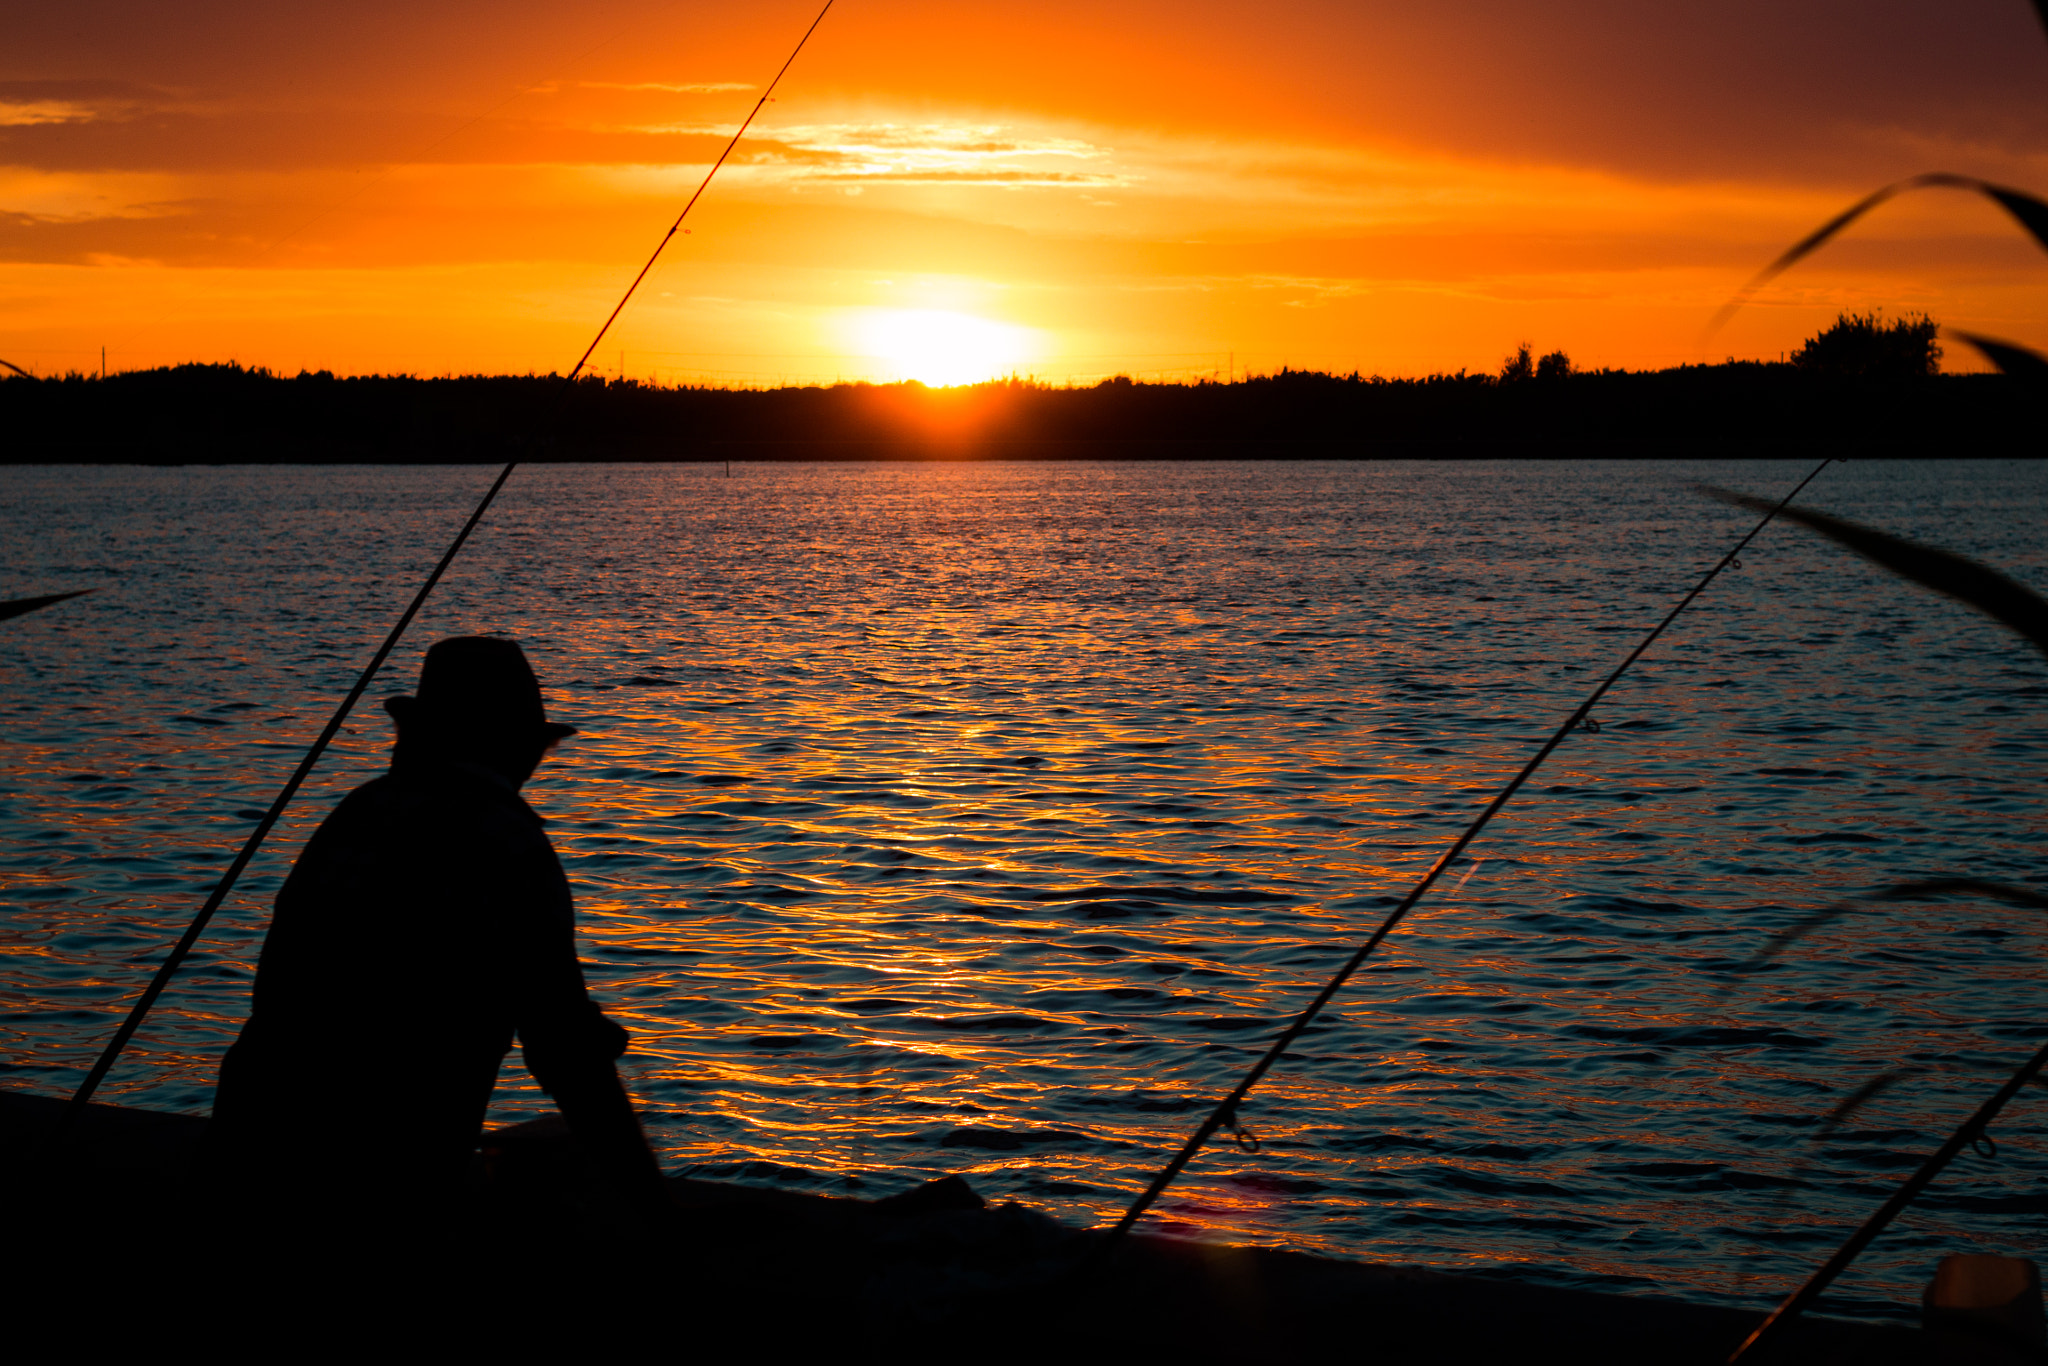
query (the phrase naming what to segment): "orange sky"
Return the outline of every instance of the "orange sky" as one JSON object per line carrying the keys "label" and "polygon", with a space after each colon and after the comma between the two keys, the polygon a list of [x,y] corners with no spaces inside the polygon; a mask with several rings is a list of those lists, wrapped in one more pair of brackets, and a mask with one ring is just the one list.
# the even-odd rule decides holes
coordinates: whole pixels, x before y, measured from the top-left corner
{"label": "orange sky", "polygon": [[[601,371],[703,382],[1134,374],[1172,378],[1281,364],[1396,374],[1492,367],[1519,339],[1568,350],[1581,365],[1656,366],[1703,358],[1697,336],[1715,307],[1776,252],[1871,187],[1923,170],[1957,170],[2048,192],[2048,42],[2025,0],[1808,4],[1310,0],[989,6],[946,0],[841,0],[596,359]],[[0,74],[0,357],[37,370],[143,366],[196,358],[347,372],[545,371],[569,366],[815,10],[811,0],[746,5],[467,3],[86,3],[11,16]],[[1844,309],[1924,310],[1954,325],[2048,348],[2048,262],[1993,208],[1949,192],[1898,200],[1761,296],[1704,354],[1778,356]]]}

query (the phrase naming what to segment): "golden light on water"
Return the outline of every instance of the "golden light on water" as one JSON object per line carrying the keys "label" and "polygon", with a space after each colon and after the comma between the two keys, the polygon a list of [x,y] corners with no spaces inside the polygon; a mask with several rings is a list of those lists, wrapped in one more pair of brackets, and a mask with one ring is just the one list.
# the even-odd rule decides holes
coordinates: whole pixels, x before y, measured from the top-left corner
{"label": "golden light on water", "polygon": [[[527,641],[554,713],[585,728],[529,785],[576,888],[579,953],[594,994],[633,1034],[622,1068],[663,1162],[701,1179],[876,1197],[944,1174],[1075,1223],[1111,1219],[1525,755],[1529,731],[1573,701],[1599,630],[1667,589],[1672,535],[1697,509],[1683,482],[1650,480],[1617,505],[1611,465],[994,461],[536,467],[495,515],[461,591],[432,601],[394,668],[407,678],[424,641],[486,623]],[[1153,1230],[1457,1269],[1516,1264],[1658,1280],[1705,1299],[1796,1275],[1805,1234],[1853,1218],[1857,1182],[1884,1179],[1888,1148],[1832,1159],[1857,1180],[1780,1204],[1805,1155],[1782,1136],[1894,1048],[1989,1055],[1999,1041],[1969,1027],[2039,977],[2038,958],[1899,911],[1786,954],[1772,982],[1727,995],[1728,965],[1770,931],[1909,862],[1998,858],[2039,846],[2039,821],[2011,803],[2033,757],[1993,710],[1899,704],[1962,686],[2010,698],[1997,654],[1893,651],[1881,679],[1857,671],[1856,624],[1896,611],[1937,644],[1953,611],[1822,557],[1796,574],[1740,576],[1642,686],[1601,703],[1614,724],[1558,753],[1484,846],[1456,865],[1240,1109],[1258,1152],[1220,1133],[1151,1215]],[[180,893],[210,877],[271,792],[275,738],[319,725],[328,635],[291,629],[296,603],[332,600],[335,630],[374,637],[380,582],[431,556],[476,487],[462,467],[107,466],[14,469],[0,517],[35,573],[62,574],[138,545],[172,571],[34,618],[0,692],[23,739],[10,770],[11,894],[8,1061],[51,1093],[100,1049]],[[111,1083],[125,1104],[198,1110],[242,1018],[272,892],[320,817],[387,762],[388,726],[350,727]],[[2048,503],[2037,467],[1865,461],[1850,467],[1871,521],[1905,525],[1928,506],[1960,519],[1924,532],[2025,564],[2039,517],[1999,528],[1973,509]],[[1948,1090],[1887,1090],[1871,1118],[1905,1132],[1965,1104],[1965,1074]],[[551,1103],[515,1058],[502,1069],[492,1122],[533,1118]],[[1909,1246],[1862,1284],[1910,1303],[1926,1267]],[[999,320],[1003,294],[921,297],[921,304]],[[1925,981],[1900,973],[1894,943],[1940,946]],[[1836,736],[1814,732],[1813,676],[1825,664]],[[398,933],[392,962],[433,990],[426,958]],[[346,1104],[347,1060],[312,1061]],[[1802,666],[1742,673],[1763,646]],[[275,508],[299,508],[286,537],[263,532]],[[959,390],[923,410],[983,412]],[[2000,1139],[2023,1162],[2036,1130]]]}
{"label": "golden light on water", "polygon": [[854,326],[859,351],[880,361],[878,379],[914,380],[933,386],[967,384],[1011,374],[1032,359],[1034,334],[1028,329],[954,311],[919,309],[876,309],[861,314]]}

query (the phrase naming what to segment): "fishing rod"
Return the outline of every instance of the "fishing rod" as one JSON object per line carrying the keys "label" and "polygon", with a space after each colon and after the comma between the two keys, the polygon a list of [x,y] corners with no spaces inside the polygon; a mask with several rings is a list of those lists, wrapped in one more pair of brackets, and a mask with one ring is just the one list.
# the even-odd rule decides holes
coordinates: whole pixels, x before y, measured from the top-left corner
{"label": "fishing rod", "polygon": [[1225,1125],[1242,1134],[1237,1108],[1391,932],[1575,728],[1589,724],[1589,711],[1678,617],[1771,521],[1833,460],[1825,458],[1729,550],[1567,718],[1512,779],[1506,783],[1304,1009],[1299,1012],[1249,1072],[1216,1107],[1092,1251],[1090,1263],[1108,1254],[1171,1184],[1197,1152]]}
{"label": "fishing rod", "polygon": [[[1767,1318],[1728,1358],[1728,1366],[1732,1366],[1776,1339],[1935,1178],[1965,1146],[1988,1142],[1987,1127],[2006,1104],[2048,1064],[2048,1044],[2043,1045],[1936,1150],[1878,1210],[1871,1214],[1843,1245]],[[1987,1151],[1995,1156],[1994,1144]]]}
{"label": "fishing rod", "polygon": [[[517,457],[506,463],[337,708],[154,976],[68,1103],[54,1132],[61,1135],[81,1113],[168,983],[354,707],[519,463]],[[555,391],[554,405],[558,408],[608,331],[759,113],[835,2],[827,1],[718,157],[577,362]]]}

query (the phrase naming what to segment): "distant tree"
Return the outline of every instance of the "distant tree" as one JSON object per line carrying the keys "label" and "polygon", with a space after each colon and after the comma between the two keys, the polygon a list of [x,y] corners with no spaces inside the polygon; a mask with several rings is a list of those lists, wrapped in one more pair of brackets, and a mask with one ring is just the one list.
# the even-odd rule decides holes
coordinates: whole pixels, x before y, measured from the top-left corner
{"label": "distant tree", "polygon": [[1563,379],[1573,373],[1572,363],[1567,353],[1560,349],[1547,354],[1537,362],[1534,375],[1537,380]]}
{"label": "distant tree", "polygon": [[1516,351],[1503,362],[1498,378],[1501,383],[1514,383],[1531,379],[1535,373],[1532,360],[1532,346],[1525,342],[1518,345]]}
{"label": "distant tree", "polygon": [[1902,381],[1937,375],[1942,349],[1936,340],[1939,325],[1925,315],[1911,315],[1887,322],[1876,315],[1843,314],[1830,326],[1805,342],[1791,357],[1793,365],[1811,373],[1863,379]]}

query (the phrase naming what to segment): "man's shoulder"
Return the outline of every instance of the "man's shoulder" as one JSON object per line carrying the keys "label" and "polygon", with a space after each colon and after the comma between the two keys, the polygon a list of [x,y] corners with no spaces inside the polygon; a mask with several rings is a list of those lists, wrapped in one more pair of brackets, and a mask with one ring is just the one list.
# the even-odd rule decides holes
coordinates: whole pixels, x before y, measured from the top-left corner
{"label": "man's shoulder", "polygon": [[549,848],[539,817],[508,784],[468,770],[468,766],[431,765],[393,771],[366,782],[349,793],[323,823],[323,830],[338,836],[371,831],[460,834],[526,848]]}

